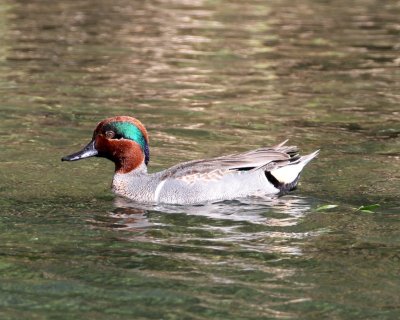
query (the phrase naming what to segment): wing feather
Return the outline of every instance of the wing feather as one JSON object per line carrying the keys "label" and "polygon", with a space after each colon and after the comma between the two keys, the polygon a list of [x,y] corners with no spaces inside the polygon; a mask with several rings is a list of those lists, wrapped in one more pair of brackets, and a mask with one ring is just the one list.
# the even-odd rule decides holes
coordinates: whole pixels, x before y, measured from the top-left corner
{"label": "wing feather", "polygon": [[261,148],[237,154],[232,154],[215,158],[190,161],[176,165],[164,171],[161,180],[170,179],[178,179],[190,183],[201,180],[206,181],[217,180],[228,174],[236,174],[241,171],[256,170],[273,170],[299,160],[300,158],[297,146],[284,146],[285,142],[272,147]]}

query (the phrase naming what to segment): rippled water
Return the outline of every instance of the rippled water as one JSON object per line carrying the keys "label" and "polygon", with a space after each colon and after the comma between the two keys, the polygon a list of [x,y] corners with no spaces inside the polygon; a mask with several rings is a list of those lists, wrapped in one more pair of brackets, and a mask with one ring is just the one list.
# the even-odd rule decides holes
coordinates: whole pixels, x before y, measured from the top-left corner
{"label": "rippled water", "polygon": [[[399,157],[400,109],[400,7],[397,1],[360,0],[352,1],[184,1],[93,1],[4,1],[0,5],[0,137],[2,146],[0,168],[0,318],[5,319],[61,319],[65,318],[112,319],[395,319],[400,317]],[[280,142],[288,138],[307,152],[322,148],[321,156],[306,168],[299,189],[287,196],[272,200],[251,199],[191,207],[175,206],[143,206],[114,198],[109,189],[113,165],[102,158],[72,163],[60,163],[60,158],[88,143],[95,124],[107,116],[134,115],[148,127],[151,140],[151,171],[162,169],[181,161],[225,154]],[[361,205],[380,203],[377,213],[355,211]],[[338,204],[330,211],[315,211],[318,205]]]}

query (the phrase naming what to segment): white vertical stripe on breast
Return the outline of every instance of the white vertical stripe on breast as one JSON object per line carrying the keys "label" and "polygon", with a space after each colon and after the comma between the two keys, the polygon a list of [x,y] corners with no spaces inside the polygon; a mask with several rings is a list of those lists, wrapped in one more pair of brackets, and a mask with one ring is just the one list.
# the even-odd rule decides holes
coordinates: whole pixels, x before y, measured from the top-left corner
{"label": "white vertical stripe on breast", "polygon": [[167,180],[164,180],[160,182],[157,186],[155,192],[154,201],[157,202],[158,202],[161,190],[164,185],[166,181]]}

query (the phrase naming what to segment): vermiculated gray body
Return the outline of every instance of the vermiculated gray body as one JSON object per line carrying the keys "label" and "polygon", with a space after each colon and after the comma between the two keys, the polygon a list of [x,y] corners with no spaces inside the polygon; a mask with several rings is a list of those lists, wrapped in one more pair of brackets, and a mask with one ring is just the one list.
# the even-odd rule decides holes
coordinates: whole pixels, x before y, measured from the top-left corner
{"label": "vermiculated gray body", "polygon": [[294,188],[297,183],[300,172],[309,161],[316,156],[318,152],[302,157],[298,156],[296,147],[286,147],[281,144],[274,147],[257,149],[245,153],[204,160],[198,160],[180,164],[160,172],[148,174],[147,168],[144,164],[132,172],[123,174],[115,173],[113,181],[113,191],[117,194],[136,201],[153,203],[195,204],[213,201],[230,200],[243,197],[273,195]]}

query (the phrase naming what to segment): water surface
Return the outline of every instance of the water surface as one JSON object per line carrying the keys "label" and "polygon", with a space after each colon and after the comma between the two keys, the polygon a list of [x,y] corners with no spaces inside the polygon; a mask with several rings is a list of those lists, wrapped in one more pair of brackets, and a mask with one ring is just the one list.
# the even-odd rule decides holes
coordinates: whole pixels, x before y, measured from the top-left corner
{"label": "water surface", "polygon": [[[68,319],[282,319],[394,319],[400,317],[399,156],[400,71],[399,66],[400,7],[396,2],[371,0],[343,1],[136,1],[49,1],[30,2],[5,0],[0,5],[0,136],[2,147],[0,167],[0,315],[2,319]],[[272,200],[250,199],[192,207],[172,206],[145,206],[113,198],[109,188],[114,165],[101,158],[73,163],[60,163],[60,157],[77,150],[88,142],[95,124],[105,117],[124,114],[138,117],[147,127],[151,138],[151,172],[182,161],[219,155],[277,143],[288,138],[305,152],[322,149],[320,156],[305,169],[299,189],[287,196]],[[380,203],[377,213],[364,213],[354,210],[361,205]],[[314,210],[325,203],[339,206],[328,211]]]}

